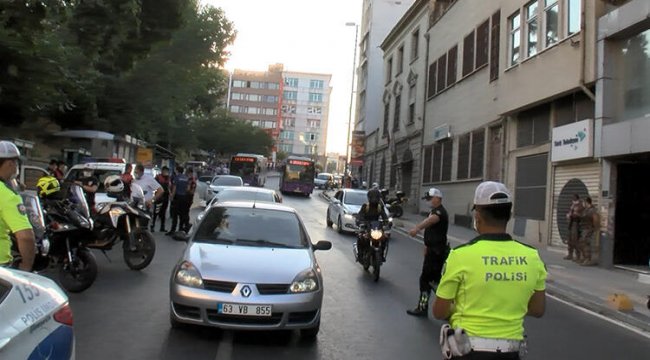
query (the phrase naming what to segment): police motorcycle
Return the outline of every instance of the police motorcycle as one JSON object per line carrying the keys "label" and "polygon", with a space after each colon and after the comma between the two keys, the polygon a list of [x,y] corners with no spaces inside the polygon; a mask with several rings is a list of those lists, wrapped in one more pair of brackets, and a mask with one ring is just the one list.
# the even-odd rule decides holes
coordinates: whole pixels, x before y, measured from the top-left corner
{"label": "police motorcycle", "polygon": [[148,229],[148,223],[152,220],[146,209],[144,192],[141,187],[136,184],[130,184],[130,195],[125,195],[124,184],[118,175],[107,176],[103,183],[108,196],[116,199],[116,201],[98,204],[96,214],[93,219],[95,223],[95,227],[93,231],[95,242],[88,245],[91,248],[101,250],[105,255],[106,250],[111,250],[117,243],[122,242],[124,260],[129,268],[133,270],[140,270],[146,268],[154,258],[156,248],[153,236]]}
{"label": "police motorcycle", "polygon": [[[358,221],[359,229],[357,233],[359,240],[354,246],[354,254],[356,259],[363,267],[366,272],[371,266],[373,269],[372,275],[375,282],[379,281],[381,264],[385,261],[388,251],[388,236],[387,232],[390,231],[390,221],[378,220],[372,221]],[[361,247],[357,245],[361,242],[365,243],[365,246]]]}
{"label": "police motorcycle", "polygon": [[397,218],[401,217],[403,214],[403,209],[402,205],[406,204],[407,200],[406,195],[403,191],[397,191],[394,198],[388,198],[389,190],[387,189],[382,189],[381,192],[383,201],[392,217]]}
{"label": "police motorcycle", "polygon": [[[68,191],[68,197],[64,199],[41,199],[35,194],[21,192],[27,215],[32,225],[36,239],[36,252],[34,262],[33,271],[39,272],[55,268],[59,269],[59,282],[64,289],[71,292],[81,292],[89,288],[94,282],[97,276],[98,269],[95,257],[87,246],[89,239],[87,235],[93,228],[93,221],[90,215],[90,210],[81,187],[73,184]],[[21,260],[20,254],[17,250],[17,244],[13,238],[14,267],[17,267]],[[56,191],[58,192],[58,182],[56,182]]]}

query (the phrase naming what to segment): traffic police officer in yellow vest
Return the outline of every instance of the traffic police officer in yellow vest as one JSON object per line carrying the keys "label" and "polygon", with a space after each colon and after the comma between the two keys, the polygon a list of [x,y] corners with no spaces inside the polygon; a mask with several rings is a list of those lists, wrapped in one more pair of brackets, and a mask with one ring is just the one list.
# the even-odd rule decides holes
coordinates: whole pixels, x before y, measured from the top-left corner
{"label": "traffic police officer in yellow vest", "polygon": [[[433,314],[438,319],[449,319],[450,325],[441,335],[441,344],[445,358],[462,359],[520,359],[520,350],[524,352],[524,316],[542,317],[545,311],[545,282],[547,275],[546,269],[536,249],[514,240],[506,232],[507,224],[511,216],[512,204],[511,194],[503,184],[495,182],[483,182],[476,189],[474,200],[474,226],[479,236],[467,243],[452,250],[446,262],[441,281],[437,291]],[[453,343],[452,351],[446,346]]]}
{"label": "traffic police officer in yellow vest", "polygon": [[20,153],[18,149],[13,143],[6,141],[0,141],[0,266],[10,266],[12,261],[10,232],[14,235],[17,241],[18,249],[21,255],[20,270],[31,271],[35,255],[35,238],[31,224],[26,215],[26,209],[22,201],[21,196],[14,191],[9,183],[15,178],[18,172],[18,162],[20,157]]}

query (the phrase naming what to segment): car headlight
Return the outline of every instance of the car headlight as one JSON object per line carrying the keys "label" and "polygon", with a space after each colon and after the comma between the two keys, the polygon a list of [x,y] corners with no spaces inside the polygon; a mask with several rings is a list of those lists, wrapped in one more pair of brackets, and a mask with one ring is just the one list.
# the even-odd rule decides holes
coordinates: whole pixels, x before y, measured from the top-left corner
{"label": "car headlight", "polygon": [[318,278],[316,274],[313,269],[307,269],[299,274],[292,283],[290,287],[290,293],[305,293],[317,291],[319,289]]}
{"label": "car headlight", "polygon": [[353,220],[354,218],[354,214],[348,213],[344,213],[344,217],[348,220]]}
{"label": "car headlight", "polygon": [[371,238],[375,240],[380,240],[383,236],[383,230],[373,229],[370,234]]}
{"label": "car headlight", "polygon": [[184,261],[180,266],[177,272],[175,277],[176,283],[182,285],[195,288],[203,288],[203,282],[200,273],[192,263],[188,261]]}

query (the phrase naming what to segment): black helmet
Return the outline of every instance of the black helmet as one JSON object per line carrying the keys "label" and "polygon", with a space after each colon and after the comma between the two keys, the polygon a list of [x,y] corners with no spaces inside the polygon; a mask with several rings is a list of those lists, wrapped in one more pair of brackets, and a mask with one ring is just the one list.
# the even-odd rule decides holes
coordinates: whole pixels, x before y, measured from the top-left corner
{"label": "black helmet", "polygon": [[379,203],[382,197],[380,191],[377,189],[372,189],[368,191],[367,196],[369,203],[374,204]]}

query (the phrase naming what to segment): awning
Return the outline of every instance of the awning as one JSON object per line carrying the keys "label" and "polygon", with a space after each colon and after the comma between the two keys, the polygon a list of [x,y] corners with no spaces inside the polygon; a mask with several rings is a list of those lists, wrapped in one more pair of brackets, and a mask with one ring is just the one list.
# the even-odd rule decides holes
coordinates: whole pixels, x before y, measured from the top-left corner
{"label": "awning", "polygon": [[55,136],[73,138],[93,139],[106,140],[115,140],[115,135],[105,132],[101,131],[89,130],[68,130],[64,131],[58,132],[54,134]]}

